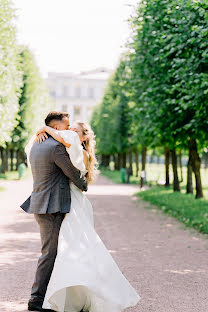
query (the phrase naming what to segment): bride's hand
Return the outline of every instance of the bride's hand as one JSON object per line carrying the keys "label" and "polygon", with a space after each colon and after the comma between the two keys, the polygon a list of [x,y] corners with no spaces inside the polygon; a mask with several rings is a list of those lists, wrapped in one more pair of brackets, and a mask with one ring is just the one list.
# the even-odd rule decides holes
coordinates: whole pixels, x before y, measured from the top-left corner
{"label": "bride's hand", "polygon": [[40,136],[38,135],[42,134],[46,132],[46,127],[45,126],[41,128],[37,131],[36,136]]}
{"label": "bride's hand", "polygon": [[47,139],[48,139],[48,137],[46,133],[47,132],[41,132],[41,133],[37,135],[38,143],[38,144],[41,143]]}

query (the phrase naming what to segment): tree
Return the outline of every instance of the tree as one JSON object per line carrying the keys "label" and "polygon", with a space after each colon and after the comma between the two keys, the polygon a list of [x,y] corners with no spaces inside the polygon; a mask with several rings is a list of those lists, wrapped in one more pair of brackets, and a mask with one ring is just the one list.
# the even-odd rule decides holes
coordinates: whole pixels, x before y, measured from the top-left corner
{"label": "tree", "polygon": [[[197,140],[203,144],[207,127],[207,77],[207,55],[208,44],[206,39],[207,29],[207,10],[208,6],[207,1],[196,1],[184,0],[166,1],[152,0],[147,2],[143,1],[139,6],[136,14],[132,20],[132,27],[134,31],[133,41],[131,45],[132,53],[132,58],[131,65],[135,97],[137,98],[135,111],[138,111],[138,119],[144,127],[144,133],[151,136],[156,145],[160,145],[164,146],[172,151],[172,155],[174,176],[174,189],[178,191],[179,187],[177,168],[176,150],[182,147],[187,148],[189,144],[190,140]],[[192,165],[196,172],[195,177],[200,180],[200,166],[199,157],[196,144],[196,157],[192,156],[193,160]],[[202,197],[201,182],[197,181],[198,187],[196,197]]]}
{"label": "tree", "polygon": [[97,146],[97,150],[99,154],[103,155],[105,160],[107,156],[108,161],[104,164],[108,166],[109,160],[109,155],[114,155],[114,159],[116,163],[116,168],[120,170],[120,167],[126,168],[126,155],[128,148],[130,144],[129,140],[128,105],[128,95],[125,88],[127,72],[127,66],[125,60],[126,59],[122,59],[119,66],[110,78],[102,100],[100,106],[96,108],[93,114],[91,122],[92,127],[96,134]]}
{"label": "tree", "polygon": [[19,98],[19,107],[18,114],[16,120],[17,126],[13,130],[9,146],[10,150],[14,151],[15,149],[19,155],[17,163],[24,161],[24,148],[27,142],[32,135],[36,133],[34,132],[43,125],[43,121],[48,112],[52,109],[52,103],[49,97],[48,91],[45,85],[45,83],[40,74],[32,54],[27,47],[21,46],[19,49],[19,56],[20,68],[22,73],[22,77],[23,83],[21,90],[21,94]]}
{"label": "tree", "polygon": [[19,65],[18,60],[18,56],[16,44],[16,32],[14,20],[15,18],[14,14],[14,10],[12,7],[12,2],[8,0],[0,0],[0,14],[1,18],[0,27],[0,121],[1,119],[0,128],[0,146],[5,146],[5,142],[10,141],[10,136],[12,131],[14,127],[17,123],[16,117],[19,107],[18,99],[20,94],[20,88],[22,83],[21,76],[21,72],[18,67]]}

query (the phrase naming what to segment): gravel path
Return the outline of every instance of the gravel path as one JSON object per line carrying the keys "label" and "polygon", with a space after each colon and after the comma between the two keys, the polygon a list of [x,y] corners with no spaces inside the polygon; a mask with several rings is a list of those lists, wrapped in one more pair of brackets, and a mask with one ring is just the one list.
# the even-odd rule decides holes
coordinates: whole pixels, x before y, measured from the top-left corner
{"label": "gravel path", "polygon": [[[90,187],[88,194],[94,208],[95,224],[96,230],[123,273],[142,298],[136,307],[126,309],[130,312],[208,312],[208,242],[207,237],[190,230],[185,229],[183,225],[133,196],[136,190],[135,186],[114,184],[104,177],[100,177],[95,185]],[[33,279],[40,248],[38,228],[33,218],[22,211],[18,206],[30,193],[32,185],[32,180],[4,182],[7,190],[0,193],[0,306],[0,312],[26,312],[27,302],[30,295],[30,290]]]}

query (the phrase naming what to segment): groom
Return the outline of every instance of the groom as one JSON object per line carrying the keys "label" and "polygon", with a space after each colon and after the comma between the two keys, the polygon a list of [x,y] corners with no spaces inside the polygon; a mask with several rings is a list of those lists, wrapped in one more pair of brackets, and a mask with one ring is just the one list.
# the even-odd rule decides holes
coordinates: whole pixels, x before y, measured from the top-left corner
{"label": "groom", "polygon": [[[35,278],[32,288],[31,297],[28,303],[28,310],[33,311],[53,311],[42,308],[44,298],[53,268],[57,252],[58,237],[60,228],[65,215],[70,209],[71,198],[70,193],[69,181],[72,181],[77,187],[83,191],[87,191],[87,185],[85,180],[80,177],[80,172],[73,166],[68,154],[63,144],[62,144],[50,137],[39,145],[37,141],[33,144],[29,157],[33,176],[33,191],[31,195],[20,207],[28,213],[33,214],[40,228],[41,244],[41,255],[38,262]],[[45,124],[59,130],[69,130],[69,114],[54,111],[49,113],[45,120]]]}

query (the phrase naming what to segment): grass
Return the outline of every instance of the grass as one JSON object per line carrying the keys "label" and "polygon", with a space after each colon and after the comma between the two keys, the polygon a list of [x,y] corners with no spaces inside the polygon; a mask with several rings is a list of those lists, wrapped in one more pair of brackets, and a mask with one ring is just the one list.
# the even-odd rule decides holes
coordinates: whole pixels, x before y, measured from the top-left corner
{"label": "grass", "polygon": [[185,224],[186,226],[194,228],[200,232],[208,234],[208,200],[202,199],[195,199],[194,195],[190,194],[185,194],[178,192],[173,192],[171,187],[156,186],[142,192],[139,192],[136,194],[144,200],[149,202],[157,206],[157,208],[170,215],[174,217]]}
{"label": "grass", "polygon": [[[121,175],[120,171],[112,171],[108,169],[101,169],[101,174],[112,180],[114,182],[120,184],[122,183],[121,179]],[[136,177],[131,177],[130,182],[132,184],[138,184],[138,178]]]}
{"label": "grass", "polygon": [[[149,185],[153,185],[159,183],[165,183],[162,180],[164,173],[164,165],[160,164],[147,164],[146,166],[147,180]],[[101,174],[109,178],[114,182],[119,184],[122,183],[121,179],[121,175],[120,171],[114,171],[113,168],[113,164],[111,161],[110,165],[110,169],[101,168]],[[135,176],[133,176],[130,177],[130,183],[133,184],[139,184],[139,179],[141,178]],[[135,175],[136,168],[134,163],[133,165],[133,171]],[[140,167],[141,169],[141,164]]]}
{"label": "grass", "polygon": [[[0,173],[0,180],[19,180],[18,171],[9,171],[3,174],[4,173]],[[31,176],[31,170],[28,168],[27,167],[22,178],[25,179],[23,178],[27,178]]]}
{"label": "grass", "polygon": [[[203,168],[201,170],[202,182],[204,195],[204,199],[198,199],[196,200],[194,195],[190,194],[186,194],[186,167],[182,168],[184,180],[181,184],[181,192],[173,192],[172,187],[165,187],[157,184],[164,184],[164,175],[165,169],[163,164],[147,164],[146,168],[148,185],[152,187],[144,191],[139,191],[136,195],[152,204],[154,204],[157,208],[170,215],[182,222],[187,226],[195,229],[202,233],[208,234],[208,178],[207,180],[208,173],[207,169]],[[121,173],[118,171],[112,171],[113,165],[110,165],[111,170],[107,169],[101,169],[101,173],[105,176],[109,178],[116,183],[121,183]],[[139,177],[132,177],[129,183],[135,184],[139,184]],[[170,171],[170,180],[172,180],[172,171]]]}

